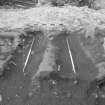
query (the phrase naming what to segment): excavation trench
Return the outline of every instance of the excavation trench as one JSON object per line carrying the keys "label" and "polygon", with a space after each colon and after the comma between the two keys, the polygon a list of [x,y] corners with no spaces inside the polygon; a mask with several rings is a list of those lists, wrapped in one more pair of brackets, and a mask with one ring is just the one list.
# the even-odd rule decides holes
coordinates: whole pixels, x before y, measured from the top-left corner
{"label": "excavation trench", "polygon": [[[61,8],[57,7],[39,7],[23,10],[8,10],[8,14],[5,10],[1,11],[0,12],[1,13],[0,22],[1,36],[6,36],[10,35],[9,32],[13,31],[12,36],[16,40],[12,44],[13,46],[19,37],[21,39],[21,43],[16,43],[15,47],[13,51],[10,55],[12,55],[12,58],[8,60],[5,66],[4,65],[3,73],[0,77],[0,93],[3,99],[1,102],[2,105],[49,105],[75,105],[79,104],[86,105],[89,103],[93,104],[96,100],[94,93],[101,90],[97,86],[96,79],[99,72],[95,65],[95,64],[100,62],[104,62],[104,59],[97,59],[101,57],[98,57],[94,56],[96,52],[98,56],[99,56],[99,51],[101,51],[101,47],[97,45],[100,45],[99,41],[95,40],[92,44],[96,47],[92,46],[93,50],[88,46],[83,46],[83,43],[88,44],[90,44],[92,38],[96,38],[96,33],[103,37],[105,36],[104,27],[104,10],[97,11],[86,8],[82,8],[65,6]],[[73,59],[76,72],[75,76],[72,69],[72,65],[68,48],[66,38],[68,38],[68,44],[69,44]],[[23,72],[24,65],[26,61],[32,42],[33,38],[35,38],[27,64]],[[89,58],[90,51],[93,55],[91,56],[94,58]],[[51,35],[53,39],[51,41],[48,37]],[[99,34],[96,30],[101,31]],[[37,31],[43,33],[38,34]],[[101,21],[97,21],[98,18]],[[90,92],[88,96],[87,92]],[[27,32],[30,30],[32,32]],[[83,35],[83,41],[81,37],[82,37]],[[90,39],[87,41],[88,37]],[[94,64],[94,59],[96,61]],[[103,51],[102,52],[100,55],[102,55]],[[87,54],[89,55],[87,58]],[[105,72],[103,71],[101,74]],[[43,8],[43,13],[42,11]],[[17,36],[18,33],[18,38]],[[85,42],[86,39],[86,43]]]}

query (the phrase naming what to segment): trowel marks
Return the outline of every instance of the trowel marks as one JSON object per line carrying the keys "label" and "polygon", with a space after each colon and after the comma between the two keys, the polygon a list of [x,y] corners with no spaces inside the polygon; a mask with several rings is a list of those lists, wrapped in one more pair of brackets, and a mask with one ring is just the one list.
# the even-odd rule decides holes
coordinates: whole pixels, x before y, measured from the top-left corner
{"label": "trowel marks", "polygon": [[83,50],[81,44],[80,46],[81,38],[80,40],[81,36],[80,38],[81,35],[79,35],[76,33],[69,35],[68,40],[70,48],[72,55],[72,59],[73,57],[74,64],[77,74],[77,75],[74,74],[72,66],[71,59],[69,54],[69,50],[68,49],[66,40],[67,36],[68,35],[64,35],[67,33],[63,33],[59,35],[54,37],[53,41],[52,41],[53,43],[52,44],[58,48],[56,56],[57,57],[56,59],[57,67],[58,65],[60,66],[60,70],[58,71],[59,75],[60,75],[67,78],[72,78],[76,76],[78,76],[83,79],[88,80],[92,80],[96,75],[95,73],[96,69],[92,62],[86,55]]}
{"label": "trowel marks", "polygon": [[54,38],[53,43],[58,49],[59,50],[55,53],[57,53],[57,57],[56,60],[57,66],[60,66],[60,70],[58,70],[59,74],[60,75],[68,78],[69,77],[73,74],[71,62],[68,50],[67,45],[66,38],[64,34],[64,33],[59,35],[55,37]]}
{"label": "trowel marks", "polygon": [[81,38],[82,35],[78,35],[77,33],[72,33],[74,34],[70,35],[70,37],[69,37],[71,41],[70,40],[70,44],[72,52],[73,55],[76,68],[76,70],[78,74],[79,77],[85,80],[91,81],[92,80],[96,77],[97,73],[97,70],[95,66],[91,60],[89,60],[91,59],[87,57],[82,48],[81,43],[82,43]]}

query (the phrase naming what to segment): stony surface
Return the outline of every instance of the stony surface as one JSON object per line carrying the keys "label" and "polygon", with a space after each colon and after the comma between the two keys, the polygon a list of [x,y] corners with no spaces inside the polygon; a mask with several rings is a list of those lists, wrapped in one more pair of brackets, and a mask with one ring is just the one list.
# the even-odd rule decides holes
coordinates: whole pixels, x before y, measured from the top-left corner
{"label": "stony surface", "polygon": [[[102,78],[96,78],[99,73],[99,71],[103,70],[102,65],[100,70],[96,69],[97,64],[104,61],[103,57],[101,57],[104,52],[104,42],[103,38],[105,34],[104,30],[105,26],[104,21],[104,10],[97,11],[86,8],[81,8],[69,6],[61,8],[55,7],[44,7],[32,8],[28,10],[8,10],[8,13],[4,10],[0,12],[2,16],[0,18],[1,36],[6,36],[11,34],[5,34],[14,30],[21,38],[23,40],[15,46],[17,46],[17,50],[13,53],[12,57],[8,62],[7,66],[5,68],[3,73],[0,77],[0,99],[1,105],[59,105],[78,105],[76,104],[85,105],[104,105],[105,91],[104,86],[105,88],[104,77],[103,75]],[[76,74],[74,74],[70,57],[69,50],[67,46],[66,38],[69,39],[68,43],[69,43],[73,58],[76,70]],[[51,66],[47,60],[47,57],[54,63],[56,63],[56,68],[53,70],[47,70],[43,68],[45,67],[39,65],[44,63],[50,67],[54,67],[52,63]],[[35,41],[32,47],[32,50],[26,66],[23,73],[23,69],[33,38],[35,38]],[[39,73],[39,67],[41,71],[50,71],[48,74],[43,76],[43,73]],[[37,73],[40,74],[37,78],[32,79]],[[57,51],[51,49],[53,44],[53,48],[58,47]],[[41,15],[43,8],[45,15]],[[70,15],[67,13],[71,11]],[[57,10],[56,13],[53,9]],[[39,10],[36,13],[35,10]],[[7,17],[10,17],[7,21]],[[88,21],[89,18],[92,21]],[[77,24],[81,22],[81,25]],[[26,26],[30,24],[32,26]],[[37,23],[35,27],[33,26]],[[82,30],[80,30],[82,25]],[[49,56],[45,56],[48,54]],[[57,16],[53,15],[56,14]],[[36,17],[36,19],[33,18]],[[47,61],[47,63],[44,62]]]}

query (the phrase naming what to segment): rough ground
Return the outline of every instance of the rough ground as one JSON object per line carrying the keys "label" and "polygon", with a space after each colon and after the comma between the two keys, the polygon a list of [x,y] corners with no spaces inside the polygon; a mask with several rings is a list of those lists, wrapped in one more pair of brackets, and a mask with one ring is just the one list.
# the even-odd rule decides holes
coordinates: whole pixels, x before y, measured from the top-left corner
{"label": "rough ground", "polygon": [[[68,50],[67,45],[65,38],[65,35],[55,36],[54,37],[53,44],[59,47],[59,52],[56,53],[59,58],[57,62],[61,67],[60,71],[55,71],[46,77],[42,78],[41,76],[39,79],[38,84],[33,84],[31,79],[37,70],[39,65],[42,60],[42,56],[47,44],[47,41],[46,36],[40,35],[34,35],[35,39],[30,58],[28,62],[27,66],[25,70],[25,74],[22,72],[26,58],[33,38],[33,36],[22,37],[24,38],[23,43],[20,44],[16,50],[13,55],[13,58],[9,61],[7,66],[6,66],[3,74],[0,78],[0,93],[2,97],[2,99],[0,105],[104,105],[105,101],[105,79],[99,80],[98,80],[94,77],[98,74],[95,74],[97,69],[94,68],[94,66],[89,58],[87,58],[82,49],[79,42],[78,37],[76,37],[76,35],[71,36],[70,34],[69,38],[69,42],[73,56],[76,69],[76,70],[78,74],[76,77],[73,73]],[[86,29],[86,35],[92,37],[93,39],[94,35],[94,31],[97,26],[100,30],[105,28],[104,21],[104,10],[93,13],[94,10],[91,10],[86,8],[82,8],[72,7],[71,6],[67,8],[66,7],[62,8],[62,9],[67,11],[66,15],[64,11],[60,11],[61,9],[55,7],[55,8],[59,13],[59,17],[54,15],[55,12],[51,6],[50,10],[49,7],[43,7],[43,9],[45,9],[45,15],[41,15],[39,20],[39,13],[36,20],[33,17],[37,17],[33,14],[36,14],[35,9],[36,8],[32,8],[28,10],[20,12],[21,10],[17,12],[7,11],[8,14],[4,15],[6,11],[4,10],[0,13],[3,13],[1,17],[1,26],[0,24],[1,29],[6,26],[8,30],[9,28],[12,29],[22,28],[22,32],[23,31],[31,27],[24,27],[28,24],[31,24],[33,29],[34,23],[35,21],[35,23],[39,22],[41,26],[34,28],[37,32],[40,28],[40,30],[44,30],[46,34],[47,29],[45,28],[51,29],[50,32],[57,24],[57,30],[59,30],[59,26],[61,26],[61,30],[66,28],[69,31],[77,31],[74,29],[80,29],[79,24],[77,23],[81,23],[81,25],[84,30]],[[37,8],[37,9],[40,13],[42,13],[41,8]],[[68,16],[68,13],[73,10],[75,11],[73,12]],[[10,20],[5,20],[9,17],[10,17],[9,13],[11,16]],[[52,13],[51,14],[50,18],[48,14],[48,13]],[[49,24],[47,19],[45,18],[49,18]],[[78,21],[74,21],[76,17]],[[58,21],[53,21],[54,19],[54,18]],[[70,16],[71,18],[73,14],[73,19],[71,19]],[[48,8],[49,10],[50,11],[46,11]],[[13,15],[15,13],[18,15]],[[97,20],[98,17],[100,21]],[[92,18],[91,22],[89,19],[91,19]],[[70,19],[72,20],[70,22],[69,19]],[[14,16],[12,19],[12,15]],[[56,17],[52,18],[52,16]],[[21,14],[26,13],[23,15]],[[61,15],[60,14],[63,14],[63,16]],[[33,16],[32,18],[29,17]],[[63,23],[64,27],[62,25]],[[83,17],[80,16],[82,15]],[[50,24],[53,23],[55,24]]]}
{"label": "rough ground", "polygon": [[[101,94],[98,87],[97,89],[97,84],[96,80],[92,81],[92,83],[90,83],[82,78],[76,78],[72,75],[73,73],[71,67],[68,50],[67,47],[64,36],[56,37],[54,39],[54,44],[60,47],[60,53],[57,54],[61,57],[60,58],[57,64],[61,64],[61,69],[60,71],[51,73],[48,77],[42,78],[40,78],[38,86],[36,86],[32,85],[32,83],[31,79],[33,75],[37,70],[38,66],[41,61],[43,52],[45,48],[46,44],[46,38],[43,37],[43,35],[37,36],[36,34],[35,39],[36,39],[34,45],[32,49],[33,50],[27,66],[25,70],[26,75],[24,75],[23,71],[22,71],[25,60],[33,37],[31,36],[22,38],[26,40],[22,43],[24,44],[19,45],[13,57],[10,61],[8,65],[5,69],[7,69],[4,73],[0,78],[0,93],[2,96],[2,100],[0,104],[1,105],[78,105],[76,104],[85,105],[104,105],[104,98],[101,98],[101,95],[98,99],[95,94]],[[77,48],[80,46],[76,46],[74,42],[71,48],[72,49],[74,58],[75,58],[76,54],[75,50],[79,49],[81,53],[81,48]],[[89,62],[88,60],[82,58],[86,57],[80,56],[80,59]],[[79,63],[77,59],[75,59],[75,64]],[[73,46],[77,47],[74,50]],[[78,66],[76,69],[78,73]],[[17,64],[15,66],[14,62],[15,63]]]}

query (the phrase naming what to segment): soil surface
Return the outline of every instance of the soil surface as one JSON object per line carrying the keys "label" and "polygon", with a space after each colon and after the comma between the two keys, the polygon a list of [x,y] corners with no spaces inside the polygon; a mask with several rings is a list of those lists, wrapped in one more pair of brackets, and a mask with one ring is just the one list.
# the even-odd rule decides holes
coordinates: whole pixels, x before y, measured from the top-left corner
{"label": "soil surface", "polygon": [[[57,62],[61,65],[61,67],[60,71],[54,72],[52,72],[49,76],[44,78],[40,78],[37,87],[36,85],[32,85],[32,83],[31,79],[35,72],[37,72],[38,66],[42,60],[42,56],[46,46],[47,42],[46,38],[42,35],[35,35],[35,40],[29,60],[26,68],[23,74],[23,70],[24,65],[33,37],[34,36],[23,37],[23,43],[19,45],[16,51],[14,52],[13,57],[8,63],[7,68],[6,66],[3,74],[0,78],[0,95],[2,96],[2,100],[0,101],[0,105],[104,105],[105,101],[105,99],[101,97],[97,97],[97,93],[101,95],[99,88],[97,88],[97,83],[100,83],[101,89],[105,90],[102,85],[102,83],[98,82],[95,80],[91,82],[87,81],[87,79],[80,78],[76,78],[73,73],[69,55],[66,41],[64,36],[62,35],[58,38],[59,37],[55,37],[54,42],[55,45],[59,46],[60,50],[61,53],[58,53],[59,59]],[[72,50],[74,58],[76,53]],[[76,66],[76,59],[75,59],[74,59],[75,63]],[[78,70],[78,67],[76,67],[76,70]],[[71,49],[73,49],[72,46]],[[79,46],[74,46],[77,47]]]}

